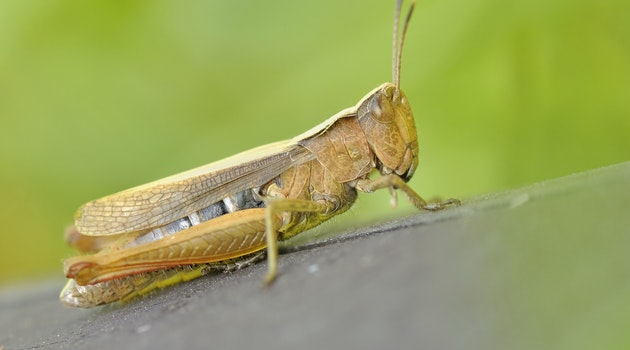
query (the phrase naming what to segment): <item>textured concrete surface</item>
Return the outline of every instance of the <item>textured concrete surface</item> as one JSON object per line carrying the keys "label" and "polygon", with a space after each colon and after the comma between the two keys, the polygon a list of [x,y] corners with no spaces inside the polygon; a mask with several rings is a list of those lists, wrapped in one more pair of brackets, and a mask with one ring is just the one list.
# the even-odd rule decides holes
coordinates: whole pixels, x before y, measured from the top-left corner
{"label": "textured concrete surface", "polygon": [[63,279],[26,287],[14,287],[0,291],[0,344],[6,349],[44,349],[269,348],[330,349],[341,348],[384,349],[617,349],[630,348],[630,301],[630,257],[630,163],[625,163],[498,194],[480,197],[443,212],[425,213],[344,235],[340,238],[287,250],[280,258],[281,275],[271,289],[260,288],[266,262],[229,274],[214,275],[152,293],[125,305],[114,305],[85,310],[64,308],[56,299]]}

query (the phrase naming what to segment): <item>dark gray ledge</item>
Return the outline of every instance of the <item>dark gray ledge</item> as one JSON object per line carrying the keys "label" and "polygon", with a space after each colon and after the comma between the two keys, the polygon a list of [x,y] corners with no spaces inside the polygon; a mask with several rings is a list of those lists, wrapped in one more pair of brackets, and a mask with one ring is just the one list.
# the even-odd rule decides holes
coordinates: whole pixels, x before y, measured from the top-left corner
{"label": "dark gray ledge", "polygon": [[280,259],[281,274],[274,285],[264,290],[260,285],[266,269],[266,262],[234,273],[209,276],[156,292],[125,305],[114,305],[85,310],[65,308],[56,300],[63,283],[63,279],[0,290],[0,344],[6,349],[253,349],[258,348],[341,349],[609,349],[630,347],[630,338],[630,163],[622,163],[498,194],[478,197],[442,212],[420,214],[344,235],[336,239],[287,249]]}

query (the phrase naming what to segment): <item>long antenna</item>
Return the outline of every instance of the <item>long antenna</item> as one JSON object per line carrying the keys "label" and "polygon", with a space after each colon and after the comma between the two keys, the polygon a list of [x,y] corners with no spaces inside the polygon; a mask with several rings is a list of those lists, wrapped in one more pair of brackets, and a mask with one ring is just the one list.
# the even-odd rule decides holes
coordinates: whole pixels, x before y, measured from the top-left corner
{"label": "long antenna", "polygon": [[398,0],[396,4],[394,15],[393,36],[392,45],[392,81],[395,85],[397,90],[399,89],[400,78],[400,74],[398,60],[398,49],[399,45],[398,42],[399,38],[398,35],[398,31],[399,21],[402,3],[402,0]]}
{"label": "long antenna", "polygon": [[402,4],[402,0],[398,0],[396,6],[394,21],[393,46],[392,51],[392,78],[397,90],[400,90],[400,75],[402,55],[402,50],[407,30],[415,5],[415,1],[412,2],[404,22],[402,32],[399,38],[398,33],[399,21]]}

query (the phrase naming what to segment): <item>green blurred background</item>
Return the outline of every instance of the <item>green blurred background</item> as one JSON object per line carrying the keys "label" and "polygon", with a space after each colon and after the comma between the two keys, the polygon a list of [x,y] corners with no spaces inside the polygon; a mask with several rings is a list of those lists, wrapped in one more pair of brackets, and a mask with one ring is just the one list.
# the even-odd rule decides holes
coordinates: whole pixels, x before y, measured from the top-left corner
{"label": "green blurred background", "polygon": [[[298,135],[343,108],[354,105],[366,92],[390,78],[391,25],[394,1],[125,1],[7,0],[0,2],[0,192],[1,196],[0,283],[61,275],[61,260],[73,253],[62,242],[62,234],[80,203],[228,156],[251,147]],[[410,27],[403,57],[402,85],[414,108],[420,136],[421,164],[411,185],[426,197],[464,197],[504,190],[630,159],[630,1],[544,0],[520,1],[482,0],[420,0]],[[340,224],[356,226],[412,212],[401,200],[401,211],[390,210],[386,193],[363,197],[352,211],[336,221]],[[328,226],[320,231],[336,230]]]}

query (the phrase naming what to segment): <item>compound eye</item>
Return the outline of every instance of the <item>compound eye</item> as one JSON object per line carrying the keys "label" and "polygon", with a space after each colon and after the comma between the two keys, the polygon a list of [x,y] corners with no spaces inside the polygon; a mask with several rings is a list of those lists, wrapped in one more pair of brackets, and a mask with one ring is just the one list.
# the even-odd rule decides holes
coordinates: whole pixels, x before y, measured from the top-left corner
{"label": "compound eye", "polygon": [[374,119],[379,120],[380,120],[382,115],[383,111],[379,102],[379,101],[378,97],[374,96],[371,100],[369,105],[369,109]]}
{"label": "compound eye", "polygon": [[372,117],[376,120],[380,122],[385,123],[391,122],[394,115],[394,111],[393,109],[392,102],[386,94],[376,94],[370,101],[369,106]]}

